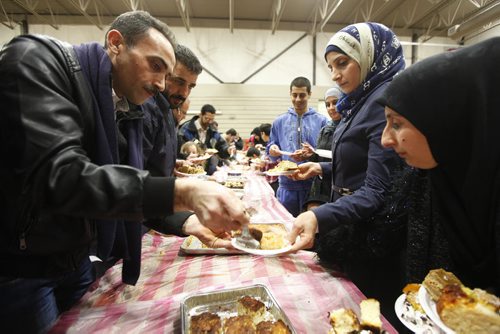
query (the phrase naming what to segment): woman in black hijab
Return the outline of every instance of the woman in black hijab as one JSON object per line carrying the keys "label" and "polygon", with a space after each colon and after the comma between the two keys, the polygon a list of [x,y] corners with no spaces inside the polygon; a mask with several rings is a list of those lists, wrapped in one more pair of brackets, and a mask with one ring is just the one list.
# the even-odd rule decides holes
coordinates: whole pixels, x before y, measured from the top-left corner
{"label": "woman in black hijab", "polygon": [[[395,150],[409,165],[427,170],[430,181],[430,201],[433,212],[437,212],[437,217],[431,219],[442,227],[430,226],[429,231],[435,233],[440,230],[446,245],[437,252],[446,252],[437,255],[430,236],[428,245],[423,245],[422,238],[409,235],[410,243],[408,265],[417,263],[421,266],[420,276],[436,265],[435,259],[450,259],[441,263],[456,274],[467,286],[489,289],[498,294],[500,283],[500,89],[500,38],[493,38],[460,50],[435,56],[421,61],[395,77],[379,101],[384,106],[387,122],[382,138],[382,144]],[[412,241],[414,247],[421,248],[425,252],[411,252]],[[415,272],[414,268],[408,268],[408,272]],[[423,279],[423,277],[409,277],[412,279]]]}

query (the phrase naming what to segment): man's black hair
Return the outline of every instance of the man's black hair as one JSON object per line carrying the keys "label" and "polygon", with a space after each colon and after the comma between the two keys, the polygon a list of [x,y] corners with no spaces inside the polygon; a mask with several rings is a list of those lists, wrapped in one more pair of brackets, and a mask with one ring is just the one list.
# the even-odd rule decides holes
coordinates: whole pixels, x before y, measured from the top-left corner
{"label": "man's black hair", "polygon": [[203,115],[207,113],[211,113],[214,114],[216,113],[216,109],[210,104],[206,104],[202,106],[201,110],[201,114]]}
{"label": "man's black hair", "polygon": [[175,53],[176,61],[183,64],[190,72],[198,75],[202,72],[203,68],[199,60],[195,54],[187,47],[179,43],[175,49]]}
{"label": "man's black hair", "polygon": [[[148,31],[152,28],[163,34],[172,45],[175,51],[177,45],[176,38],[170,29],[167,24],[153,17],[152,15],[145,11],[131,11],[119,15],[111,24],[106,34],[111,30],[116,30],[120,32],[124,38],[125,44],[129,47],[134,47],[139,40],[146,35]],[[107,37],[105,40],[105,46],[107,49]]]}
{"label": "man's black hair", "polygon": [[307,78],[303,77],[297,77],[291,82],[290,87],[290,92],[292,89],[292,87],[298,87],[298,88],[302,87],[306,87],[308,93],[310,94],[311,92],[311,84],[309,80]]}

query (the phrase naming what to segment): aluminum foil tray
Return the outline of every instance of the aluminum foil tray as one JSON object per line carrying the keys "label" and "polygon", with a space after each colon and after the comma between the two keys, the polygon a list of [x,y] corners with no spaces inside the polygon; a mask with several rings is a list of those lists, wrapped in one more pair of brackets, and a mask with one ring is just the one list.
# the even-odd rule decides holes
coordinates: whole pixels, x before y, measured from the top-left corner
{"label": "aluminum foil tray", "polygon": [[195,294],[186,297],[181,304],[182,329],[182,333],[188,334],[190,326],[190,317],[206,312],[217,313],[223,320],[229,317],[237,315],[237,300],[244,296],[250,296],[263,302],[267,309],[265,316],[265,320],[269,320],[276,321],[280,319],[287,325],[292,333],[297,334],[290,321],[277,302],[265,285],[258,284],[250,286],[232,289],[220,290],[212,292]]}

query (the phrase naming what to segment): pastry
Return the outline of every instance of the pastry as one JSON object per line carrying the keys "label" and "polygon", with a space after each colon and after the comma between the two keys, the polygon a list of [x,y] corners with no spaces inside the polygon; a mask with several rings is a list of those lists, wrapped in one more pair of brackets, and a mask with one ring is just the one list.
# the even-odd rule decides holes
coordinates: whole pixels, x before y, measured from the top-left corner
{"label": "pastry", "polygon": [[441,319],[445,325],[454,330],[457,334],[466,333],[470,334],[489,333],[500,333],[500,299],[493,295],[489,294],[485,291],[480,289],[476,289],[472,290],[458,284],[450,284],[444,287],[437,302],[437,311]]}
{"label": "pastry", "polygon": [[222,333],[222,328],[221,321],[220,317],[216,314],[208,312],[205,312],[198,315],[191,316],[190,329],[190,334],[218,334]]}

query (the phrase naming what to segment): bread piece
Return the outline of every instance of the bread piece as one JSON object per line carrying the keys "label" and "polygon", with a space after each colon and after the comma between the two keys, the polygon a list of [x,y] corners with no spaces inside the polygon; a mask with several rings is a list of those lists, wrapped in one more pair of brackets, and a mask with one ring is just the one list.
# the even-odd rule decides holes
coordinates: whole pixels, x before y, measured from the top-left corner
{"label": "bread piece", "polygon": [[195,315],[191,317],[189,333],[192,334],[218,334],[222,333],[222,325],[220,317],[216,314],[208,312],[204,312],[199,315]]}
{"label": "bread piece", "polygon": [[332,334],[345,334],[356,333],[360,331],[360,326],[359,321],[356,315],[353,310],[344,308],[340,308],[329,313],[329,317],[332,328],[329,333]]}
{"label": "bread piece", "polygon": [[382,323],[380,317],[380,304],[378,300],[374,299],[368,299],[361,301],[360,305],[361,319],[360,324],[362,329],[369,330],[375,333],[380,333],[382,329]]}
{"label": "bread piece", "polygon": [[431,298],[435,302],[437,302],[441,294],[441,292],[446,285],[453,284],[462,285],[462,282],[452,273],[446,271],[442,269],[434,269],[429,272],[422,283],[424,287],[425,287]]}
{"label": "bread piece", "polygon": [[274,322],[270,321],[263,321],[258,324],[257,325],[256,330],[257,328],[257,334],[291,334],[291,332],[287,325],[280,319],[280,320]]}
{"label": "bread piece", "polygon": [[253,321],[251,317],[247,315],[237,315],[239,316],[234,316],[227,319],[224,323],[224,334],[256,334],[256,328]]}
{"label": "bread piece", "polygon": [[406,296],[406,300],[408,301],[415,311],[419,311],[420,313],[424,314],[425,312],[420,304],[418,300],[418,289],[419,291],[421,285],[416,283],[411,283],[407,285],[403,288],[403,292]]}
{"label": "bread piece", "polygon": [[450,328],[456,331],[457,334],[466,333],[470,334],[483,333],[500,333],[500,317],[499,310],[500,300],[496,297],[482,290],[478,289],[471,290],[458,284],[452,284],[444,287],[437,304],[437,311],[442,321]]}
{"label": "bread piece", "polygon": [[265,304],[258,300],[250,296],[244,296],[238,300],[237,307],[237,311],[239,315],[248,315],[253,321],[256,324],[262,321],[262,319],[266,310]]}

